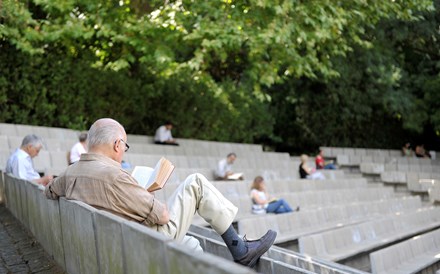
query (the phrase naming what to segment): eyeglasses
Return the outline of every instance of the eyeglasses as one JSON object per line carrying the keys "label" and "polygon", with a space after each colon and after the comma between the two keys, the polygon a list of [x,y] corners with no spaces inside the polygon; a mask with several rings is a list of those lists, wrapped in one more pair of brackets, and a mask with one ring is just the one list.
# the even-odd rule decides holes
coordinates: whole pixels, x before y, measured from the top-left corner
{"label": "eyeglasses", "polygon": [[[125,144],[125,148],[124,152],[127,152],[128,151],[130,147],[123,139],[118,139]],[[115,141],[115,145],[116,143],[118,141]]]}

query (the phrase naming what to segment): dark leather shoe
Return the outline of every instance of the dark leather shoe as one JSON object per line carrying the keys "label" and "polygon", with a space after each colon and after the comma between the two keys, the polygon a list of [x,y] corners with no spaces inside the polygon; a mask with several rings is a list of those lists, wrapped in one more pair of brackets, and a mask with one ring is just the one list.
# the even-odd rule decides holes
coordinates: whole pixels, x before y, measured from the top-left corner
{"label": "dark leather shoe", "polygon": [[251,241],[244,239],[245,244],[247,245],[248,249],[247,253],[241,258],[234,261],[242,265],[250,267],[254,267],[257,262],[262,255],[271,247],[275,240],[278,233],[272,230],[270,230],[258,240]]}

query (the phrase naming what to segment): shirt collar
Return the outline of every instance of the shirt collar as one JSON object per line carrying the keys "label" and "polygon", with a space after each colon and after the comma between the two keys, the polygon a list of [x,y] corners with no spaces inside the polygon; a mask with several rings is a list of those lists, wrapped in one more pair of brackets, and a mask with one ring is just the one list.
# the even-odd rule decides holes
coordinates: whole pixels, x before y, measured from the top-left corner
{"label": "shirt collar", "polygon": [[16,149],[19,151],[17,152],[26,157],[28,157],[30,158],[30,156],[27,152],[20,148]]}
{"label": "shirt collar", "polygon": [[84,162],[87,161],[100,161],[110,165],[112,165],[116,167],[121,167],[121,164],[105,155],[93,153],[82,153],[80,157],[80,161]]}

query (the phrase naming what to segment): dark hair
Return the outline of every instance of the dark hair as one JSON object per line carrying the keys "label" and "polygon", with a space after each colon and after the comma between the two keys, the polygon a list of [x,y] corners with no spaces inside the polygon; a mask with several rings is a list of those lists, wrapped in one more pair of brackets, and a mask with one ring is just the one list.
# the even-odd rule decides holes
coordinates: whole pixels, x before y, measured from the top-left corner
{"label": "dark hair", "polygon": [[85,133],[81,133],[79,136],[79,141],[82,142],[86,141],[87,140],[88,134],[84,132]]}
{"label": "dark hair", "polygon": [[164,125],[170,125],[174,126],[173,122],[169,121],[165,121]]}
{"label": "dark hair", "polygon": [[227,157],[228,158],[231,156],[237,157],[235,153],[233,152],[232,152],[228,154]]}

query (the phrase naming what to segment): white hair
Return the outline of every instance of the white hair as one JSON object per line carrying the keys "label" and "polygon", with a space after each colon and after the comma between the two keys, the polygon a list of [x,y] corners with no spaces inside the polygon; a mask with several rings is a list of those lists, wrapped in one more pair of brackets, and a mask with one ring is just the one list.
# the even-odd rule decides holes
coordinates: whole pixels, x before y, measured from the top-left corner
{"label": "white hair", "polygon": [[103,118],[98,120],[93,123],[88,132],[88,148],[89,150],[94,147],[99,145],[108,144],[112,144],[119,139],[123,139],[124,137],[125,131],[123,127],[120,123],[115,120],[108,118]]}
{"label": "white hair", "polygon": [[24,147],[28,145],[31,145],[32,147],[36,147],[40,146],[43,147],[43,142],[42,138],[34,134],[29,134],[23,138],[21,146]]}

